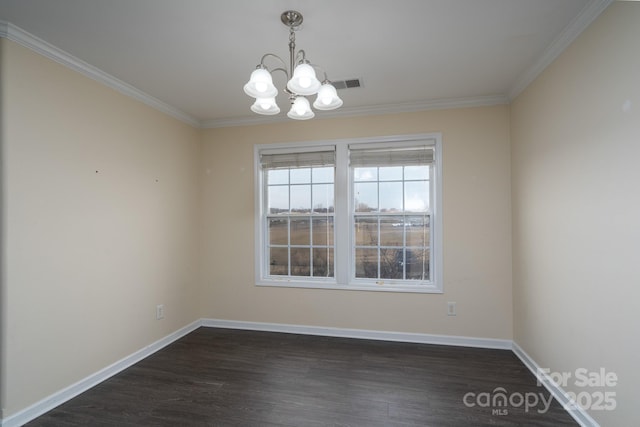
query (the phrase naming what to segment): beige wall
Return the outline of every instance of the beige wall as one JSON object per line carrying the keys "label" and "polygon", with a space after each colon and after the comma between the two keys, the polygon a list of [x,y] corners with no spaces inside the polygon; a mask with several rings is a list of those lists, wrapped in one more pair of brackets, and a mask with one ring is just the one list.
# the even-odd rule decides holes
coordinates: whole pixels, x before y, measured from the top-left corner
{"label": "beige wall", "polygon": [[[2,352],[2,405],[5,417],[97,371],[196,320],[199,213],[199,159],[201,143],[199,131],[3,38],[2,42],[2,157],[3,209]],[[165,304],[166,318],[160,322],[155,320],[155,306]]]}
{"label": "beige wall", "polygon": [[[638,338],[640,287],[639,261],[640,249],[640,76],[640,3],[618,3],[607,9],[512,105],[512,127],[514,299],[514,339],[542,367],[558,372],[574,373],[578,367],[596,371],[601,367],[618,374],[619,386],[608,390],[617,392],[617,409],[613,412],[591,411],[590,415],[603,425],[620,426],[638,425],[637,402],[640,395],[640,376],[637,362],[640,346]],[[571,380],[567,389],[576,392],[591,390],[577,388]]]}
{"label": "beige wall", "polygon": [[[510,183],[508,106],[492,107],[325,120],[205,130],[202,168],[204,221],[203,241],[204,293],[201,298],[203,316],[224,319],[335,327],[508,339],[512,338]],[[421,133],[442,132],[443,147],[444,271],[444,295],[427,294],[256,287],[254,281],[254,183],[253,154],[254,144]],[[457,301],[457,317],[446,316],[446,301]]]}

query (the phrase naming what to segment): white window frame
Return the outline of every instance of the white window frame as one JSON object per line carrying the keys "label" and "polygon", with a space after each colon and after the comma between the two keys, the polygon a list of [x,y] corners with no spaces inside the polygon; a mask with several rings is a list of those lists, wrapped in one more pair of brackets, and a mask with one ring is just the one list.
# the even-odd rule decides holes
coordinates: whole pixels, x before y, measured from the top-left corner
{"label": "white window frame", "polygon": [[[255,237],[255,282],[257,286],[296,287],[307,288],[350,290],[429,293],[443,293],[443,247],[442,188],[442,137],[440,133],[421,134],[323,141],[312,141],[292,143],[258,144],[254,146]],[[394,147],[424,145],[434,146],[434,158],[430,173],[431,234],[430,261],[430,280],[414,284],[403,281],[384,280],[355,278],[355,266],[353,251],[355,235],[353,225],[353,185],[352,168],[348,165],[349,145],[370,144],[380,146],[388,145]],[[264,218],[266,197],[265,196],[264,175],[260,161],[260,154],[264,152],[299,152],[315,150],[335,145],[336,157],[334,188],[334,254],[335,266],[333,278],[276,277],[267,275],[268,265],[265,252],[267,235]]]}

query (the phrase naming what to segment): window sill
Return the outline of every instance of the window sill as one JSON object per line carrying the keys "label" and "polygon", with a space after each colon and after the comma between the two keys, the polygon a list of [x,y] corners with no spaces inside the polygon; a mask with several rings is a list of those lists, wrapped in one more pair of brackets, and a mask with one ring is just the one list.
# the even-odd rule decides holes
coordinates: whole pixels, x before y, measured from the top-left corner
{"label": "window sill", "polygon": [[256,283],[256,286],[265,287],[280,287],[295,288],[318,289],[358,291],[392,292],[403,293],[420,293],[441,294],[444,292],[432,284],[417,285],[397,284],[355,283],[351,283],[346,285],[333,282],[309,282],[290,280],[261,280]]}

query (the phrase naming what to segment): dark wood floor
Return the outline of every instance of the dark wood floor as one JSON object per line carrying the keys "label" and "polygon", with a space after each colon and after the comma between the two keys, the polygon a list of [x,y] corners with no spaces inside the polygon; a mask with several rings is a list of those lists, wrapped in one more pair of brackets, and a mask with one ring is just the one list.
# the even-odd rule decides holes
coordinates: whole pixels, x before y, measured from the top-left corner
{"label": "dark wood floor", "polygon": [[504,387],[506,395],[534,393],[549,396],[543,388],[537,386],[535,378],[511,351],[440,346],[209,328],[200,328],[146,359],[31,422],[26,426],[352,426],[548,426],[577,425],[555,400],[545,414],[542,403],[526,411],[514,397],[515,406],[466,406],[463,399],[468,392],[467,402],[473,404],[480,393],[493,397],[495,388]]}

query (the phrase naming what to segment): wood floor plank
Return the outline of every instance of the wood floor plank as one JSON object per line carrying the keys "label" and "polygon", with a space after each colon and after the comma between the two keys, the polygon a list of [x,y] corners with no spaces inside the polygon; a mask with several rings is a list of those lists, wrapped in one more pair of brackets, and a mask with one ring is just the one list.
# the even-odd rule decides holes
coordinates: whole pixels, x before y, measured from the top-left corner
{"label": "wood floor plank", "polygon": [[31,427],[48,426],[307,426],[550,426],[578,425],[557,402],[553,401],[548,411],[541,411],[543,405],[525,410],[524,406],[489,407],[464,405],[465,393],[492,393],[501,387],[508,395],[534,393],[549,399],[547,391],[536,384],[536,379],[511,351],[457,347],[209,328],[200,328],[135,365],[27,424]]}

